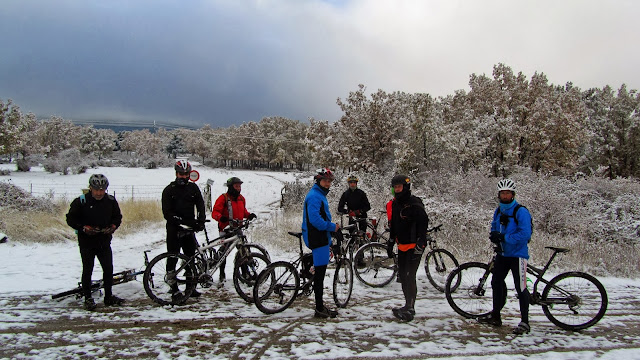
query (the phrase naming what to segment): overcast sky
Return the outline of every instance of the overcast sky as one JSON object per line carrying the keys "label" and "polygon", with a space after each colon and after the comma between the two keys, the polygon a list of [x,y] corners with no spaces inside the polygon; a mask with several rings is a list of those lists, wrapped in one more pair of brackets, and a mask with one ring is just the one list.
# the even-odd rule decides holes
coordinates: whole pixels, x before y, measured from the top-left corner
{"label": "overcast sky", "polygon": [[364,83],[369,93],[379,90],[429,93],[436,97],[451,94],[458,89],[467,90],[471,73],[491,75],[494,64],[503,63],[530,79],[535,71],[545,73],[551,83],[564,85],[569,80],[582,89],[609,85],[616,89],[625,82],[630,89],[640,89],[640,28],[638,24],[640,1],[632,0],[482,0],[224,0],[5,0],[0,7],[0,99],[11,99],[24,110],[46,118],[53,114],[69,119],[111,119],[129,121],[156,121],[197,125],[227,126],[275,115],[305,121],[309,118],[334,121],[342,115],[335,102]]}

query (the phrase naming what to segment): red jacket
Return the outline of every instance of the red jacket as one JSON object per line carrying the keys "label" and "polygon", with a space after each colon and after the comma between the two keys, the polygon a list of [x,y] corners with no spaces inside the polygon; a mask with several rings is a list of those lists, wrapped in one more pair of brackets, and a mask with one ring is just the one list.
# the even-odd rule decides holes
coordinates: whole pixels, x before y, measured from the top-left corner
{"label": "red jacket", "polygon": [[220,232],[229,225],[229,221],[221,222],[220,219],[222,216],[229,218],[227,199],[230,201],[233,215],[232,219],[241,220],[249,217],[250,213],[247,211],[245,198],[240,194],[235,200],[227,193],[223,193],[216,199],[212,212],[212,219],[218,221],[218,228]]}

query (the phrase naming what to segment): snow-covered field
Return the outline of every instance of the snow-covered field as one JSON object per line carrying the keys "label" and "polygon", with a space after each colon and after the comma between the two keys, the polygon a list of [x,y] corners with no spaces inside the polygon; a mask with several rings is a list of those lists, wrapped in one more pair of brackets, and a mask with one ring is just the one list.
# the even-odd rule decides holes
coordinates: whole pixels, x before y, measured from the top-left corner
{"label": "snow-covered field", "polygon": [[[501,328],[486,327],[460,317],[449,307],[444,296],[429,284],[422,269],[419,273],[420,289],[416,320],[401,324],[392,317],[390,308],[402,304],[400,284],[394,283],[380,289],[369,288],[355,280],[352,300],[336,319],[320,320],[313,318],[312,297],[302,297],[289,309],[277,315],[266,315],[240,299],[229,280],[220,288],[203,289],[203,296],[180,307],[161,307],[151,302],[144,292],[141,280],[115,286],[114,293],[129,300],[122,308],[103,308],[100,295],[95,295],[99,306],[96,312],[84,312],[75,296],[51,301],[51,294],[75,287],[82,271],[76,242],[22,245],[10,241],[0,245],[0,341],[0,358],[30,359],[115,358],[200,358],[204,359],[219,358],[327,359],[340,358],[420,358],[485,359],[506,358],[549,359],[640,359],[640,279],[600,278],[609,293],[608,314],[595,326],[581,332],[567,332],[551,324],[536,305],[531,308],[531,334],[519,337],[512,336],[509,329],[518,323],[517,301],[511,292],[503,315],[506,324]],[[0,177],[0,181],[9,181],[28,190],[46,183],[57,196],[66,196],[70,201],[87,182],[90,173],[101,172],[107,175],[113,187],[122,185],[160,190],[174,178],[172,169],[149,170],[125,168],[91,169],[88,174],[64,176],[46,173],[37,168],[29,173],[15,173]],[[231,171],[195,167],[202,174],[198,184],[212,178],[214,197],[224,191],[223,182],[230,176],[238,176],[244,181],[243,194],[248,198],[248,208],[259,215],[258,228],[277,209],[282,181],[293,179],[293,174],[266,172]],[[151,250],[151,257],[164,251],[164,224],[157,224],[130,236],[115,236],[112,244],[115,271],[143,267],[143,250]],[[292,257],[265,244],[274,260]],[[96,261],[94,279],[101,278],[101,270]],[[325,297],[330,303],[330,291],[327,287]],[[212,222],[207,228],[216,231]],[[228,262],[227,276],[232,273]]]}

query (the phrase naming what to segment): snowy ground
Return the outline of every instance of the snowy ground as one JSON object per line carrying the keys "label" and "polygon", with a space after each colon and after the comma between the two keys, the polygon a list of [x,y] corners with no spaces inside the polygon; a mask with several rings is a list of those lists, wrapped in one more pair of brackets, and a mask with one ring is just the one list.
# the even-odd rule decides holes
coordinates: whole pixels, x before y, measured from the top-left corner
{"label": "snowy ground", "polygon": [[[473,359],[517,358],[538,359],[640,359],[640,297],[640,279],[600,278],[610,296],[607,315],[595,326],[581,332],[567,332],[551,324],[536,305],[531,310],[532,333],[514,338],[509,329],[517,323],[517,302],[512,293],[504,313],[505,326],[497,329],[483,326],[459,316],[449,307],[444,296],[429,284],[422,269],[419,273],[420,290],[416,320],[401,324],[392,317],[390,309],[402,303],[400,284],[393,283],[382,289],[369,288],[355,280],[352,300],[336,319],[320,320],[313,318],[311,297],[302,297],[289,309],[277,315],[266,315],[240,299],[229,280],[220,288],[205,289],[203,296],[180,307],[159,307],[145,295],[141,280],[115,286],[113,292],[129,301],[122,308],[103,308],[100,294],[95,295],[99,305],[96,312],[84,312],[75,296],[51,301],[52,293],[75,287],[81,270],[77,245],[73,242],[42,245],[21,245],[10,242],[0,245],[0,309],[0,358],[31,359],[114,358],[184,358],[285,359],[294,358],[317,359],[350,358],[430,358]],[[214,195],[225,190],[220,184],[228,177],[237,175],[244,181],[243,190],[249,201],[249,207],[265,220],[280,200],[280,181],[293,179],[291,174],[264,172],[230,172],[199,168],[202,182],[214,178]],[[151,250],[152,257],[164,251],[164,226],[159,224],[134,235],[123,237],[115,236],[113,244],[115,271],[143,267],[143,250]],[[0,181],[10,181],[27,189],[30,184],[50,183],[58,194],[66,192],[58,184],[71,184],[68,197],[76,196],[75,187],[83,187],[90,174],[64,176],[35,171],[31,173],[0,176]],[[97,170],[106,173],[112,184],[163,186],[173,178],[172,169],[147,170],[110,168]],[[291,257],[271,249],[274,260]],[[101,276],[101,269],[96,265],[94,280]],[[325,289],[325,299],[330,300],[330,289]]]}

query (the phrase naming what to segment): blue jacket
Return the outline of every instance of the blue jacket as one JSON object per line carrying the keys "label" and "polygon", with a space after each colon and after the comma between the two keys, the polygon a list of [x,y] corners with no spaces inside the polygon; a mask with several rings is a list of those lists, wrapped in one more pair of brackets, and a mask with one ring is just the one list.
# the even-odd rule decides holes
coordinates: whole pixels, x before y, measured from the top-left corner
{"label": "blue jacket", "polygon": [[[506,257],[515,257],[529,259],[528,244],[532,234],[531,223],[531,215],[527,208],[522,207],[517,211],[516,215],[518,222],[517,226],[513,213],[514,209],[518,202],[514,199],[512,203],[508,204],[500,204],[499,208],[495,211],[491,225],[491,231],[498,231],[505,235],[505,240],[501,243],[503,251],[502,255]],[[507,215],[509,220],[505,226],[500,223],[500,218],[502,214]]]}
{"label": "blue jacket", "polygon": [[313,225],[312,236],[313,237],[314,230],[327,233],[321,235],[327,237],[327,245],[331,245],[331,232],[335,231],[335,224],[331,222],[331,215],[329,209],[329,205],[326,197],[328,190],[321,187],[315,183],[308,193],[304,201],[303,210],[302,232],[305,243],[308,247],[312,248],[309,243],[309,225]]}

